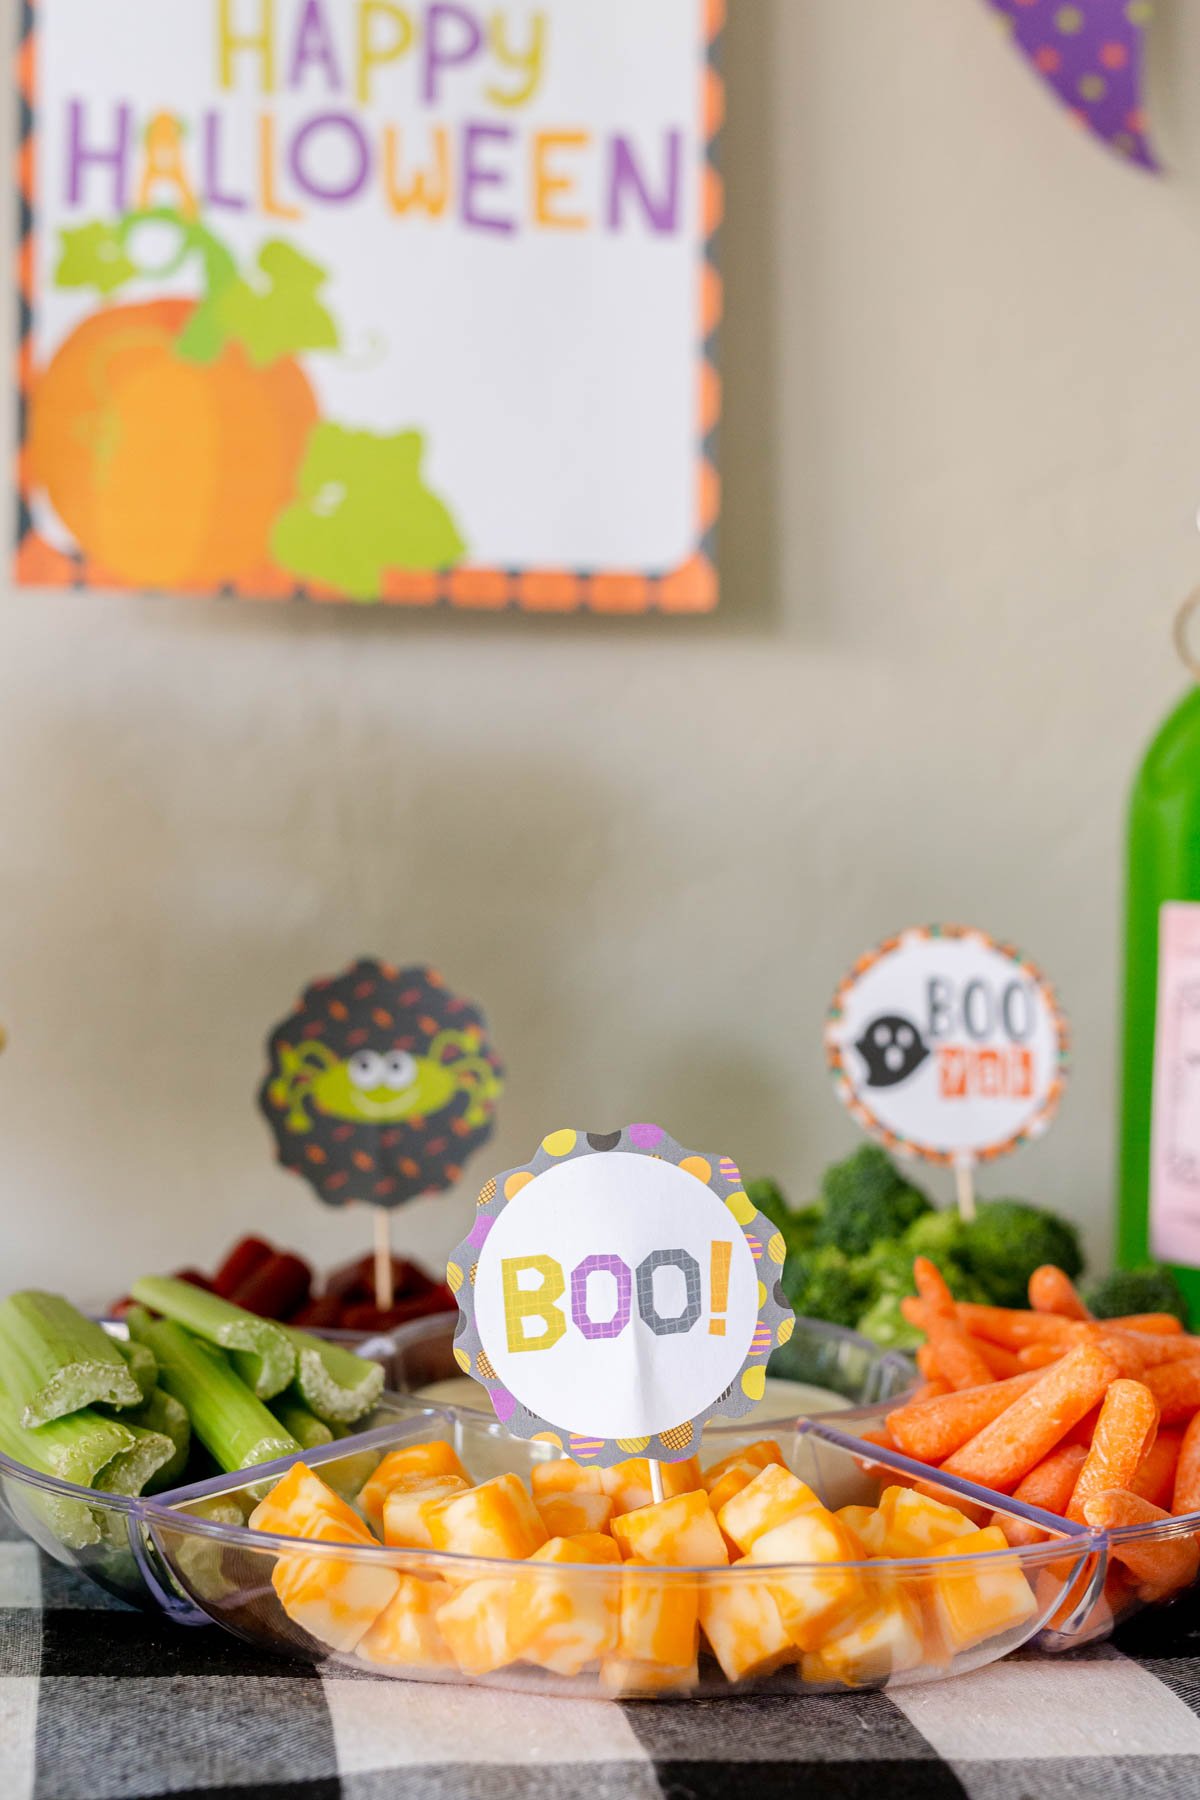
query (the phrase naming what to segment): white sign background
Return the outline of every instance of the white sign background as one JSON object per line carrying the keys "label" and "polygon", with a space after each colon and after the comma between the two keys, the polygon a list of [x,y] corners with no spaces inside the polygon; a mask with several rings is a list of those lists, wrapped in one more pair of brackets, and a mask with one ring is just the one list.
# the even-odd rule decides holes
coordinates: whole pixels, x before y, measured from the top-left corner
{"label": "white sign background", "polygon": [[[839,1046],[853,1098],[864,1106],[878,1124],[916,1149],[954,1156],[976,1155],[1035,1127],[1059,1070],[1058,1023],[1037,980],[979,936],[931,937],[910,931],[892,952],[882,955],[841,993],[842,1016],[827,1027],[828,1040]],[[972,1049],[1008,1049],[1015,1044],[1032,1057],[1032,1094],[1024,1098],[971,1095],[948,1100],[940,1096],[937,1051],[943,1045]],[[869,1085],[869,1064],[857,1045],[870,1025],[888,1017],[906,1020],[930,1053],[908,1077],[891,1086]],[[929,985],[934,980],[947,983],[952,1000],[952,1020],[931,1016]],[[1024,993],[1012,1003],[1022,1036],[1014,1039],[1005,1028],[999,1001],[1015,982]],[[986,1007],[981,995],[971,1010],[976,1033],[963,1027],[961,1002],[971,982],[981,983],[993,1003]]]}
{"label": "white sign background", "polygon": [[[259,208],[208,211],[204,219],[242,259],[281,235],[332,273],[323,297],[340,326],[346,356],[309,355],[304,362],[326,418],[387,434],[414,426],[427,434],[426,480],[452,503],[475,567],[667,572],[696,550],[697,398],[700,319],[700,179],[705,149],[700,107],[705,53],[702,0],[501,0],[472,6],[485,20],[502,11],[512,46],[527,44],[533,15],[546,17],[545,79],[531,101],[513,109],[488,102],[486,86],[515,87],[519,77],[491,62],[443,72],[438,106],[422,107],[417,55],[377,69],[368,105],[352,93],[357,0],[323,0],[346,85],[334,94],[314,65],[297,93],[284,87],[303,0],[230,0],[233,20],[246,33],[270,12],[277,45],[277,91],[261,94],[253,55],[237,58],[235,93],[217,86],[217,0],[41,0],[38,8],[37,363],[96,305],[94,295],[53,288],[59,229],[113,216],[113,175],[100,166],[86,172],[80,204],[67,204],[67,102],[85,99],[90,141],[112,145],[114,107],[133,102],[137,140],[153,112],[177,113],[196,157],[202,113],[223,114],[222,181],[252,192],[257,185],[259,114],[271,114],[284,144],[295,126],[323,110],[351,111],[377,143],[383,125],[400,126],[424,162],[429,126],[474,121],[513,127],[516,143],[507,155],[492,146],[486,163],[505,166],[509,186],[481,194],[481,206],[528,211],[530,132],[585,129],[596,134],[592,152],[561,152],[554,167],[579,171],[577,189],[558,204],[602,220],[602,146],[617,131],[638,143],[652,191],[661,185],[665,133],[684,132],[681,230],[656,236],[633,203],[622,232],[520,229],[509,238],[389,212],[378,179],[354,202],[320,205],[289,189],[281,155],[282,198],[305,207],[302,223],[265,218]],[[38,528],[62,549],[71,542],[40,500]],[[193,294],[195,284],[182,274],[152,292]],[[333,143],[328,182],[346,177]],[[419,28],[428,8],[419,0],[405,0]],[[145,297],[135,282],[119,298]]]}
{"label": "white sign background", "polygon": [[[617,1439],[654,1435],[702,1413],[740,1374],[757,1324],[759,1277],[750,1247],[722,1200],[694,1176],[658,1158],[616,1152],[574,1159],[545,1171],[522,1188],[499,1214],[479,1255],[473,1308],[481,1342],[501,1381],[531,1411],[580,1435]],[[635,1277],[631,1320],[614,1339],[586,1339],[570,1319],[570,1271],[589,1254],[618,1254],[636,1277],[637,1265],[652,1251],[679,1247],[688,1251],[701,1267],[702,1314],[689,1332],[657,1337],[638,1314]],[[557,1303],[569,1319],[564,1335],[548,1349],[509,1352],[500,1266],[504,1258],[547,1254],[561,1265],[566,1286]],[[732,1245],[724,1335],[711,1335],[710,1263],[714,1240]],[[683,1278],[679,1271],[663,1267],[655,1279],[660,1313],[683,1311]],[[609,1317],[615,1282],[597,1274],[590,1283],[592,1317]]]}

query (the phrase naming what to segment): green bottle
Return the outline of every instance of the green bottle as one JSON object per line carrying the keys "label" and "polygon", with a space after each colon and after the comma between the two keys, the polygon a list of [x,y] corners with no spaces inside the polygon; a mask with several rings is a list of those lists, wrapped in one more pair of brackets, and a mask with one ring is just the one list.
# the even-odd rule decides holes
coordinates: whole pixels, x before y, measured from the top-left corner
{"label": "green bottle", "polygon": [[1125,1268],[1152,1258],[1173,1266],[1192,1308],[1200,1311],[1200,688],[1194,687],[1164,722],[1147,751],[1134,783],[1129,813],[1122,1119],[1118,1259]]}

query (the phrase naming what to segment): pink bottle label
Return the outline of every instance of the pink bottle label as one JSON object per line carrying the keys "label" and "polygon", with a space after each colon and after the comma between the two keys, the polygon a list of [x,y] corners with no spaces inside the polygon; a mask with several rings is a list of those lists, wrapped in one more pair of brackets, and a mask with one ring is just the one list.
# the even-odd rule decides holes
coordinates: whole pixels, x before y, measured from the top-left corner
{"label": "pink bottle label", "polygon": [[1200,903],[1172,902],[1162,905],[1159,920],[1159,956],[1154,1061],[1149,1228],[1151,1254],[1157,1259],[1200,1268]]}

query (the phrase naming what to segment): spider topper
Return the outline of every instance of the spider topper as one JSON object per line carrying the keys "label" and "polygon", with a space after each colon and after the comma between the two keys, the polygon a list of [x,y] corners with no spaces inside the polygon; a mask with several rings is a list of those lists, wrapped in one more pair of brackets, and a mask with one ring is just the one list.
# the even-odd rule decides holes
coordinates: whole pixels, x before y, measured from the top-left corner
{"label": "spider topper", "polygon": [[495,1107],[503,1087],[503,1068],[489,1041],[485,1019],[478,1007],[451,992],[434,970],[363,959],[338,976],[317,980],[306,988],[296,1008],[272,1032],[268,1042],[269,1067],[258,1100],[275,1137],[280,1163],[309,1181],[323,1203],[337,1207],[358,1201],[390,1210],[423,1194],[447,1189],[460,1178],[467,1158],[487,1141],[493,1131]]}

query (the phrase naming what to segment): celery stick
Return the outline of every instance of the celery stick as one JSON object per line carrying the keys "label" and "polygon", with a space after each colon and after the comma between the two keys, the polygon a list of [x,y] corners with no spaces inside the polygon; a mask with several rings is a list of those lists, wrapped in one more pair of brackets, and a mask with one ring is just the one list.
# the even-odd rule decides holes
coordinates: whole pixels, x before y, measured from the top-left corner
{"label": "celery stick", "polygon": [[195,1434],[225,1472],[233,1472],[297,1452],[300,1446],[240,1379],[222,1352],[201,1338],[194,1337],[173,1319],[153,1320],[138,1306],[126,1316],[131,1336],[150,1347],[158,1360],[160,1385],[186,1408]]}
{"label": "celery stick", "polygon": [[0,1377],[18,1411],[23,1427],[39,1427],[101,1401],[119,1405],[137,1405],[142,1397],[138,1384],[115,1344],[97,1323],[90,1321],[59,1296],[32,1290],[13,1294],[0,1303]]}
{"label": "celery stick", "polygon": [[272,1401],[269,1409],[284,1427],[297,1441],[304,1451],[332,1442],[334,1434],[328,1424],[318,1418],[299,1399],[289,1392]]}
{"label": "celery stick", "polygon": [[178,1484],[187,1466],[191,1443],[191,1426],[186,1409],[178,1400],[156,1386],[143,1406],[136,1409],[127,1409],[116,1415],[121,1423],[166,1436],[172,1443],[172,1455],[148,1477],[143,1492],[155,1493]]}
{"label": "celery stick", "polygon": [[134,1283],[132,1293],[140,1304],[183,1326],[202,1339],[230,1352],[233,1365],[247,1386],[262,1400],[271,1399],[289,1385],[295,1373],[296,1355],[282,1328],[190,1284],[173,1278],[147,1277]]}
{"label": "celery stick", "polygon": [[144,1405],[155,1391],[157,1380],[157,1366],[153,1353],[145,1346],[130,1340],[112,1339],[118,1351],[126,1363],[139,1389],[140,1403]]}
{"label": "celery stick", "polygon": [[[123,1425],[87,1410],[40,1427],[26,1428],[20,1424],[20,1411],[6,1391],[0,1386],[0,1451],[26,1468],[86,1487],[93,1486],[113,1459],[131,1450],[135,1436]],[[105,1524],[103,1511],[66,1496],[13,1485],[5,1488],[7,1502],[22,1525],[29,1513],[31,1533],[42,1542],[35,1525],[40,1521],[60,1545],[74,1551],[101,1543]]]}
{"label": "celery stick", "polygon": [[299,1359],[295,1386],[303,1403],[320,1419],[331,1425],[355,1422],[373,1410],[383,1390],[384,1376],[382,1365],[360,1357],[340,1345],[320,1339],[294,1327],[283,1327]]}
{"label": "celery stick", "polygon": [[134,1441],[129,1450],[115,1456],[96,1477],[95,1484],[102,1491],[131,1496],[140,1495],[155,1475],[169,1463],[175,1454],[175,1445],[167,1434],[130,1424]]}

